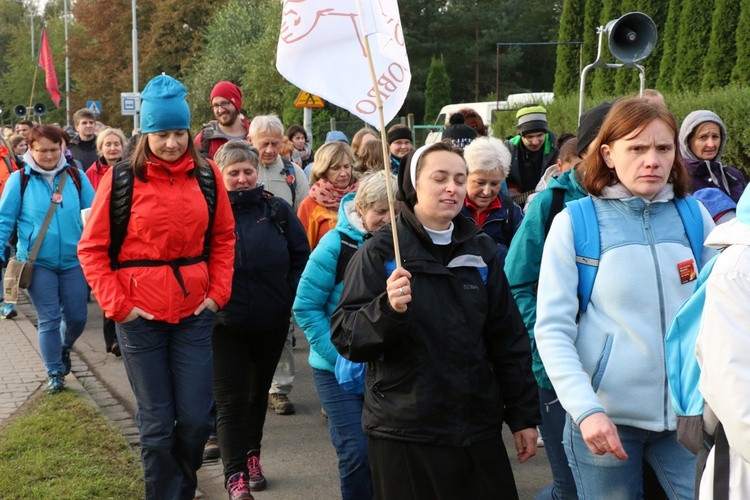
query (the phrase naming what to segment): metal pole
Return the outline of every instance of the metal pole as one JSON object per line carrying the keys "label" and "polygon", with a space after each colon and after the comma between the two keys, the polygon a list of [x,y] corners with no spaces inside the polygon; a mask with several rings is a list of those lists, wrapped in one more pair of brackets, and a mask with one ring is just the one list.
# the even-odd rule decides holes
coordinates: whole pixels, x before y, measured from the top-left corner
{"label": "metal pole", "polygon": [[309,143],[312,147],[313,142],[312,125],[312,108],[303,108],[303,127],[307,134]]}
{"label": "metal pole", "polygon": [[29,11],[30,18],[31,48],[31,58],[32,62],[35,62],[35,58],[34,41],[35,37],[34,32],[34,16],[32,8],[30,8]]}
{"label": "metal pole", "polygon": [[[139,90],[138,59],[138,41],[137,18],[137,0],[132,0],[132,54],[133,76],[133,92],[138,94]],[[139,127],[139,113],[137,112],[133,117],[133,121],[134,133]]]}
{"label": "metal pole", "polygon": [[70,80],[69,61],[68,38],[68,5],[67,0],[64,0],[64,25],[65,47],[65,90],[66,96],[65,100],[66,108],[66,125],[70,127]]}

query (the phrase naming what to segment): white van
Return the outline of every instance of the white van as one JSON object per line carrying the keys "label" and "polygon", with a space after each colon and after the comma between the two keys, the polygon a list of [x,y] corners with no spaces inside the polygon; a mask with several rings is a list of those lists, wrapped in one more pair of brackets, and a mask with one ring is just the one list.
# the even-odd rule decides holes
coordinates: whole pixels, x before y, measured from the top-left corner
{"label": "white van", "polygon": [[[444,106],[441,110],[435,122],[435,126],[446,126],[449,122],[450,117],[461,109],[468,108],[475,110],[481,117],[485,125],[489,128],[496,120],[494,111],[499,110],[511,110],[518,109],[529,104],[548,104],[552,102],[554,98],[554,94],[550,92],[535,92],[533,93],[527,93],[513,94],[509,95],[507,101],[496,101],[452,104]],[[440,141],[442,135],[442,130],[434,130],[428,134],[424,144],[429,144]]]}

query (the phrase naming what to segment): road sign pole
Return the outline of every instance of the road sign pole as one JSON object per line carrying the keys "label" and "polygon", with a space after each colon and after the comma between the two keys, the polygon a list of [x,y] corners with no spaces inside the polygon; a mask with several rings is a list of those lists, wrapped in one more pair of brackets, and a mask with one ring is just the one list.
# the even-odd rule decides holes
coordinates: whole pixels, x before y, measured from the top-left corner
{"label": "road sign pole", "polygon": [[312,147],[313,142],[312,123],[312,108],[303,108],[303,127],[307,134],[309,143]]}

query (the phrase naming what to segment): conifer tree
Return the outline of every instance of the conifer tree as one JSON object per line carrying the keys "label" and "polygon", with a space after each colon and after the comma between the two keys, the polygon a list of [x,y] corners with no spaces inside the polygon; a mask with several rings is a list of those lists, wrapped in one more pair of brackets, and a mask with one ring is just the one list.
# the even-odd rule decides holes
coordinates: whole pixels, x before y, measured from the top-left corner
{"label": "conifer tree", "polygon": [[689,90],[694,91],[699,90],[701,85],[704,60],[706,55],[711,34],[711,23],[706,21],[707,16],[695,15],[702,10],[707,10],[711,4],[707,4],[704,0],[684,0],[680,19],[673,85],[674,90],[681,91]]}
{"label": "conifer tree", "polygon": [[664,30],[663,45],[663,49],[659,69],[659,75],[657,81],[656,88],[664,92],[668,92],[674,90],[673,81],[677,51],[677,46],[680,22],[680,13],[682,9],[683,0],[670,0],[667,17]]}
{"label": "conifer tree", "polygon": [[[615,78],[615,94],[619,96],[621,95],[632,94],[638,91],[639,87],[639,72],[633,69],[621,69],[616,71]],[[637,0],[623,0],[620,9],[619,16],[636,11],[637,5]]]}
{"label": "conifer tree", "polygon": [[[592,89],[595,95],[602,96],[608,96],[614,94],[615,80],[615,70],[602,68],[595,70],[592,85]],[[619,8],[616,6],[620,4],[614,0],[604,0],[600,16],[600,25],[605,26],[610,21],[619,17]],[[602,44],[602,61],[609,63],[618,63],[611,54],[608,47],[605,32]]]}
{"label": "conifer tree", "polygon": [[[577,93],[578,89],[580,60],[580,45],[558,45],[554,90],[555,95],[565,95]],[[583,0],[564,0],[562,10],[558,40],[561,42],[580,41],[584,20],[583,9],[585,5]]]}
{"label": "conifer tree", "polygon": [[736,62],[731,75],[731,82],[745,85],[750,84],[750,0],[741,0],[740,12],[736,34]]}
{"label": "conifer tree", "polygon": [[450,103],[450,81],[447,72],[442,54],[439,58],[433,57],[431,61],[429,72],[427,78],[425,90],[425,110],[424,123],[433,123],[439,113],[441,108]]}
{"label": "conifer tree", "polygon": [[707,55],[704,61],[702,86],[702,90],[708,90],[728,84],[731,78],[732,71],[736,62],[736,30],[739,16],[735,15],[740,11],[740,0],[716,0],[716,6],[714,11],[711,34]]}
{"label": "conifer tree", "polygon": [[657,44],[649,57],[638,63],[644,66],[646,77],[646,87],[655,87],[658,80],[660,63],[664,49],[664,44],[665,26],[667,19],[667,8],[668,6],[664,0],[639,0],[637,10],[649,16],[654,21],[657,31]]}
{"label": "conifer tree", "polygon": [[[599,0],[586,0],[585,5],[582,39],[583,43],[581,50],[583,66],[593,63],[596,59],[599,36],[597,30],[600,25],[601,3]],[[594,71],[589,71],[587,75],[586,90],[586,95],[591,95]]]}

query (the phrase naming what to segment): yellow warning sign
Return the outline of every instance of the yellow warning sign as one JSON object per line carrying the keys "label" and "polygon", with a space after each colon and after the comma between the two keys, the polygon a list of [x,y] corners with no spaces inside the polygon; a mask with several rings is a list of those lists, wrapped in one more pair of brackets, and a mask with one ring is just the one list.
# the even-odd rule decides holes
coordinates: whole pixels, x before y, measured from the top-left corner
{"label": "yellow warning sign", "polygon": [[294,103],[294,108],[324,108],[325,104],[323,100],[319,97],[315,95],[305,91],[301,91]]}

